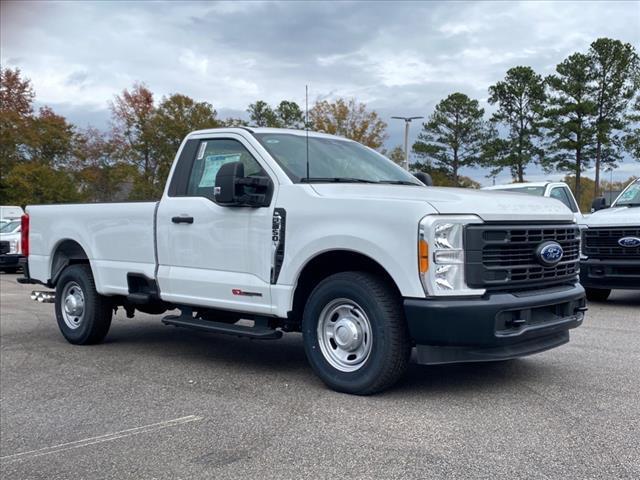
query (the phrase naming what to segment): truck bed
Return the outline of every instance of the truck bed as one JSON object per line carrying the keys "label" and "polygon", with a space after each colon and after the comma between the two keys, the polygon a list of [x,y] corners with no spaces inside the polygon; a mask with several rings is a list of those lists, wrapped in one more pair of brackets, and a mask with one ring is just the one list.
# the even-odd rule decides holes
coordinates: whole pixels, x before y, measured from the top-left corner
{"label": "truck bed", "polygon": [[126,203],[107,203],[30,206],[26,210],[30,217],[30,246],[29,267],[31,278],[45,282],[51,278],[54,252],[65,241],[72,241],[78,243],[87,255],[93,270],[98,292],[102,294],[128,294],[126,273],[130,272],[141,273],[150,278],[154,278],[156,260],[155,256],[154,221],[157,202],[130,202]]}

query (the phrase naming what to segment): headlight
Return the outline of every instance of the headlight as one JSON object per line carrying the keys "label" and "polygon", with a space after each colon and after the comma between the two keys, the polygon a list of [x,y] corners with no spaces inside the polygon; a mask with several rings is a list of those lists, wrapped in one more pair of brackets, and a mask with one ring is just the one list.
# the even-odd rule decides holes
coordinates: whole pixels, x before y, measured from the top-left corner
{"label": "headlight", "polygon": [[443,216],[429,215],[422,219],[419,226],[419,239],[418,256],[420,277],[425,291],[428,295],[443,296],[482,295],[486,290],[482,289],[471,289],[467,287],[465,280],[464,265],[465,261],[464,242],[464,229],[467,224],[482,223],[479,217],[469,215]]}

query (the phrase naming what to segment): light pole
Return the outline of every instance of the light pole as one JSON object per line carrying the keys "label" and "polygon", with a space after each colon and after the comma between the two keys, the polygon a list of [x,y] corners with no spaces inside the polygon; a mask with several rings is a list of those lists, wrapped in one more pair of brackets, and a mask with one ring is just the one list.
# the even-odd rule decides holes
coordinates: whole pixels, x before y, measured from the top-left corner
{"label": "light pole", "polygon": [[390,117],[393,119],[405,120],[405,126],[404,147],[405,155],[404,168],[409,172],[409,159],[408,144],[409,126],[412,120],[421,119],[425,117],[419,116],[407,117],[395,116]]}

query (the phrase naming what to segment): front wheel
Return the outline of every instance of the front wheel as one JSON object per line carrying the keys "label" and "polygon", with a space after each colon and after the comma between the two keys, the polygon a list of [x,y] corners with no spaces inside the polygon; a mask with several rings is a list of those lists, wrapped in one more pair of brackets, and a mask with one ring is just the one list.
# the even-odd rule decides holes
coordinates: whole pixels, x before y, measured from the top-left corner
{"label": "front wheel", "polygon": [[591,301],[603,302],[607,300],[611,292],[611,289],[605,289],[585,288],[587,299]]}
{"label": "front wheel", "polygon": [[347,393],[366,395],[381,391],[391,386],[405,373],[409,362],[411,346],[400,297],[390,284],[380,277],[366,272],[345,272],[333,275],[322,281],[311,293],[304,310],[302,328],[306,355],[316,374],[332,389]]}
{"label": "front wheel", "polygon": [[108,298],[100,295],[96,290],[94,279],[89,265],[83,264],[76,264],[66,268],[60,276],[56,286],[55,307],[56,319],[61,332],[66,339],[73,344],[93,344],[101,342],[107,334],[110,327],[112,316],[112,306]]}

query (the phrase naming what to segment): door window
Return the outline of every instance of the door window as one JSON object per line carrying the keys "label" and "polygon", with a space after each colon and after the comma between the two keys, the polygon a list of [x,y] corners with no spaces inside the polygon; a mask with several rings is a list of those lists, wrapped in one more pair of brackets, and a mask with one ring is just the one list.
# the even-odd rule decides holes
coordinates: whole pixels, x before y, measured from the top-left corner
{"label": "door window", "polygon": [[232,162],[243,162],[245,176],[266,176],[265,172],[256,160],[240,142],[230,139],[201,140],[196,152],[196,157],[192,167],[187,186],[187,196],[202,196],[213,200],[216,175],[224,164]]}
{"label": "door window", "polygon": [[568,207],[573,212],[577,211],[576,207],[571,200],[566,192],[564,187],[554,187],[550,193],[550,197],[556,199],[560,201]]}

